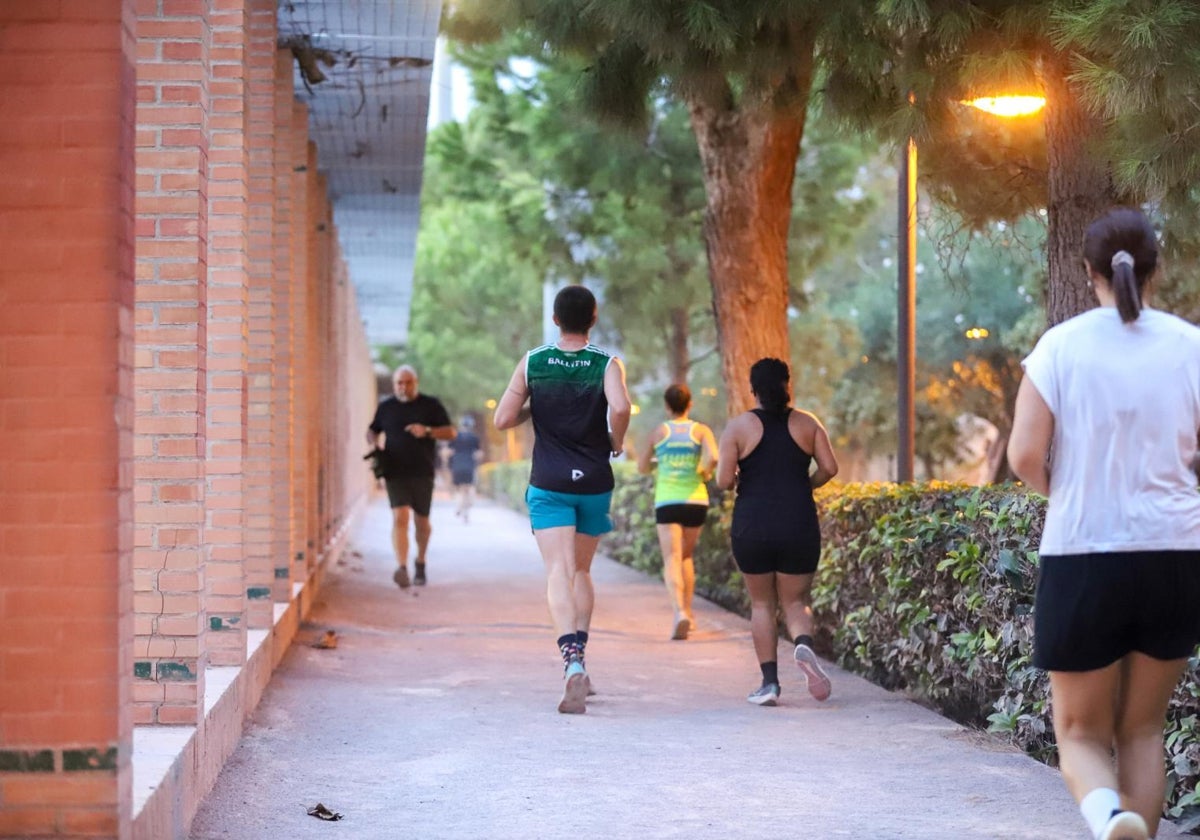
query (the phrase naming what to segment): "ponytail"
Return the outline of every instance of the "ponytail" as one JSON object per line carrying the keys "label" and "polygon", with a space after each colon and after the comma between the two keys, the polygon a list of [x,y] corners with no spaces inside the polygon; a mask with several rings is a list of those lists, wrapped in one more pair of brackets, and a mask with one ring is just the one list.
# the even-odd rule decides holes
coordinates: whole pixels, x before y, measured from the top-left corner
{"label": "ponytail", "polygon": [[1127,207],[1119,207],[1111,210],[1091,223],[1086,230],[1083,243],[1083,255],[1091,271],[1097,273],[1107,281],[1115,298],[1119,315],[1125,324],[1137,320],[1143,307],[1143,299],[1147,285],[1157,269],[1159,250],[1155,233],[1149,221],[1141,211]]}
{"label": "ponytail", "polygon": [[1120,250],[1113,255],[1111,262],[1112,271],[1111,286],[1116,299],[1118,311],[1123,322],[1128,323],[1138,319],[1142,306],[1141,297],[1135,275],[1135,262],[1133,256],[1126,251]]}

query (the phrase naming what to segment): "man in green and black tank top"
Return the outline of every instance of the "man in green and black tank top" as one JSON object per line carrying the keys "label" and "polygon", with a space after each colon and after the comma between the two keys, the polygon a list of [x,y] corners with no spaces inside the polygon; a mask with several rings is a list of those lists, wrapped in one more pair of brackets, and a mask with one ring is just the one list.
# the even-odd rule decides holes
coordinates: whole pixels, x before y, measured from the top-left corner
{"label": "man in green and black tank top", "polygon": [[612,529],[608,513],[614,479],[608,458],[622,451],[631,411],[621,360],[589,343],[589,333],[596,320],[596,301],[591,292],[583,286],[570,286],[557,293],[553,317],[562,334],[557,342],[529,351],[518,365],[495,411],[495,426],[502,431],[532,419],[535,433],[530,483],[526,496],[533,530],[546,567],[548,604],[565,668],[566,686],[558,710],[565,713],[584,713],[590,685],[583,662],[594,601],[590,567],[600,536]]}
{"label": "man in green and black tank top", "polygon": [[548,344],[530,351],[525,360],[525,378],[530,395],[531,414],[535,433],[530,486],[548,491],[581,494],[604,493],[613,490],[614,482],[609,459],[612,451],[608,427],[608,404],[604,388],[605,375],[615,356],[589,344],[578,350],[565,350],[556,344]]}

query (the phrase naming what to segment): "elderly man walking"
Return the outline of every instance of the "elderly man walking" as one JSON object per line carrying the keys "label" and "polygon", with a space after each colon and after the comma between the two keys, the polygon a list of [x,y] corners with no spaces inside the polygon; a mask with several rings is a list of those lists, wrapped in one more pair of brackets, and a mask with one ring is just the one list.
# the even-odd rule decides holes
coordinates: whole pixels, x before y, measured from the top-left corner
{"label": "elderly man walking", "polygon": [[419,586],[426,584],[426,553],[431,534],[430,511],[434,486],[437,440],[454,440],[456,431],[444,406],[436,397],[419,393],[417,372],[410,365],[403,365],[395,370],[393,377],[393,394],[380,402],[366,436],[369,445],[382,450],[383,472],[393,518],[392,539],[398,565],[392,580],[403,589],[410,585],[407,563],[409,549],[408,522],[413,519],[417,551],[414,582]]}

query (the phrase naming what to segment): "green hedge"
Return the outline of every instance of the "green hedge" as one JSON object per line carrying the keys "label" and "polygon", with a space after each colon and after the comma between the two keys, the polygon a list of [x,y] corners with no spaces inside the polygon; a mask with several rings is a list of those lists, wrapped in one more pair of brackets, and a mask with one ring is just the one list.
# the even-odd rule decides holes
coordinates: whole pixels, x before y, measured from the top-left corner
{"label": "green hedge", "polygon": [[[1044,519],[1045,499],[1009,485],[983,488],[938,483],[914,485],[835,485],[817,491],[825,550],[814,588],[814,609],[820,631],[816,642],[824,656],[886,688],[901,692],[964,724],[1002,733],[1027,752],[1052,764],[1056,759],[1048,702],[1048,682],[1044,674],[1031,666],[1033,602],[1037,567],[1037,544]],[[1200,657],[1193,656],[1185,679],[1171,700],[1167,729],[1170,816],[1194,827],[1200,821]],[[605,538],[604,552],[624,564],[660,576],[661,562],[654,526],[651,477],[638,475],[628,464],[618,464],[613,506],[614,533]],[[743,615],[748,615],[748,600],[730,553],[728,535],[732,498],[716,492],[695,557],[698,594]],[[485,492],[522,510],[528,463],[488,465],[480,475]]]}

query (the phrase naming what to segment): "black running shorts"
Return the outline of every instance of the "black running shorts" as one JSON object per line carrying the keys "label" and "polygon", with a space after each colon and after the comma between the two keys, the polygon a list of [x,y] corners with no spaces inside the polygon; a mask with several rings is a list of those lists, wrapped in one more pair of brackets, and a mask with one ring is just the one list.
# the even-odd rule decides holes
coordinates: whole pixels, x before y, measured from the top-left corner
{"label": "black running shorts", "polygon": [[1036,594],[1033,665],[1049,671],[1083,672],[1103,668],[1136,651],[1163,661],[1189,657],[1200,639],[1200,551],[1150,551],[1041,556]]}
{"label": "black running shorts", "polygon": [[658,506],[655,510],[655,519],[657,524],[676,524],[686,527],[701,527],[705,524],[708,510],[707,505],[690,503],[678,503]]}
{"label": "black running shorts", "polygon": [[799,575],[815,573],[820,557],[820,536],[818,531],[809,539],[776,541],[733,536],[731,542],[735,561],[742,574],[755,574],[778,573]]}
{"label": "black running shorts", "polygon": [[410,507],[417,515],[428,517],[430,513],[434,484],[434,477],[418,476],[416,477],[388,477],[385,481],[389,502],[391,508]]}

